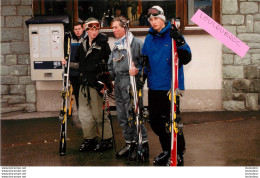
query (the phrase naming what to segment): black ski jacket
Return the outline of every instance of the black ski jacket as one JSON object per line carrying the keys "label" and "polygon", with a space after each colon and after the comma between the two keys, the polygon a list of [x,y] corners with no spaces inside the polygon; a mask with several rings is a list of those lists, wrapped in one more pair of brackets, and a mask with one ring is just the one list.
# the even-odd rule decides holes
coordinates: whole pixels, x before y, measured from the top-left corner
{"label": "black ski jacket", "polygon": [[111,52],[108,42],[108,37],[104,34],[100,33],[93,41],[91,46],[89,46],[89,40],[88,35],[85,39],[81,44],[78,49],[75,59],[79,62],[79,68],[81,84],[96,88],[99,85],[97,75],[103,72],[102,67],[107,64],[108,59]]}

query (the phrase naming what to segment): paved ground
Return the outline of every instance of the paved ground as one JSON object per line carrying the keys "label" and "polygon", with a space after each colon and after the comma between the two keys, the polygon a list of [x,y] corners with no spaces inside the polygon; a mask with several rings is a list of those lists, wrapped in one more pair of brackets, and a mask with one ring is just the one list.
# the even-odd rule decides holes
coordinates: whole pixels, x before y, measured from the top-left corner
{"label": "paved ground", "polygon": [[[26,114],[21,114],[14,116],[6,116],[1,118],[1,166],[135,166],[139,165],[144,166],[152,166],[153,159],[161,150],[158,139],[151,129],[148,123],[146,125],[148,130],[150,150],[150,157],[143,163],[130,162],[125,159],[117,159],[114,155],[114,150],[107,151],[102,154],[91,151],[83,153],[79,152],[78,148],[82,141],[82,132],[79,123],[75,124],[76,119],[68,121],[68,134],[67,155],[62,157],[58,154],[60,125],[57,117],[58,113],[30,113]],[[206,112],[198,113],[191,112],[187,113],[182,113],[182,117],[187,150],[185,156],[185,166],[260,166],[260,112]],[[119,150],[124,144],[120,127],[117,122],[115,114],[113,117],[113,124],[116,141],[116,149]]]}

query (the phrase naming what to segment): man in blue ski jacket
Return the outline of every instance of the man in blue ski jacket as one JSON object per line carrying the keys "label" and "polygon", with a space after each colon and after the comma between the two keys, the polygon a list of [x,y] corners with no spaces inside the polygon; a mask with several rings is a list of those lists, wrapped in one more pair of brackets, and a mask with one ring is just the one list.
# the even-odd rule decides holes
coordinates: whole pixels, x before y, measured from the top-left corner
{"label": "man in blue ski jacket", "polygon": [[[179,57],[179,71],[178,77],[179,89],[184,90],[184,78],[183,65],[189,63],[191,59],[191,53],[190,49],[188,45],[185,41],[183,37],[176,28],[172,28],[171,22],[167,22],[162,8],[158,6],[154,6],[148,10],[148,19],[151,25],[151,27],[143,45],[142,54],[148,57],[149,64],[146,69],[148,88],[149,88],[148,95],[148,99],[150,122],[151,127],[157,136],[158,135],[163,152],[158,155],[154,160],[155,165],[167,166],[170,162],[171,140],[171,133],[166,133],[166,123],[169,122],[170,116],[171,104],[168,96],[166,95],[171,88],[172,76],[172,38],[176,41],[177,48],[177,52]],[[183,161],[183,155],[185,148],[185,144],[183,134],[182,137],[182,145],[177,145],[182,147],[180,157],[181,161]]]}

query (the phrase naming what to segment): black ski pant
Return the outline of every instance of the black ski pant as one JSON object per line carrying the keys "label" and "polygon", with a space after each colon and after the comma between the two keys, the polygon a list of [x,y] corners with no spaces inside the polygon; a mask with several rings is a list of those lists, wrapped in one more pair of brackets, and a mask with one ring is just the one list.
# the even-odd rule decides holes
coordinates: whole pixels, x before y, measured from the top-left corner
{"label": "black ski pant", "polygon": [[168,91],[164,90],[149,90],[148,93],[148,98],[149,118],[151,127],[154,132],[158,137],[159,135],[159,140],[163,151],[170,151],[171,149],[171,133],[167,133],[166,130],[166,122],[168,122],[170,118],[170,115],[171,103],[168,96],[167,95]]}

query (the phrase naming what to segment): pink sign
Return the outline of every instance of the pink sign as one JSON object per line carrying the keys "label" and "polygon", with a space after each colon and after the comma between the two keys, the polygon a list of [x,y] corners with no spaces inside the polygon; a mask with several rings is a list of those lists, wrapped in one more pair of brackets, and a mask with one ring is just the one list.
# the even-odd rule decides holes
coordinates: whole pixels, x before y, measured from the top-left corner
{"label": "pink sign", "polygon": [[210,34],[216,38],[221,42],[227,47],[243,58],[249,49],[249,46],[248,46],[240,40],[233,35],[227,30],[219,24],[206,14],[202,11],[199,8],[197,11],[191,19],[193,22],[202,28]]}

